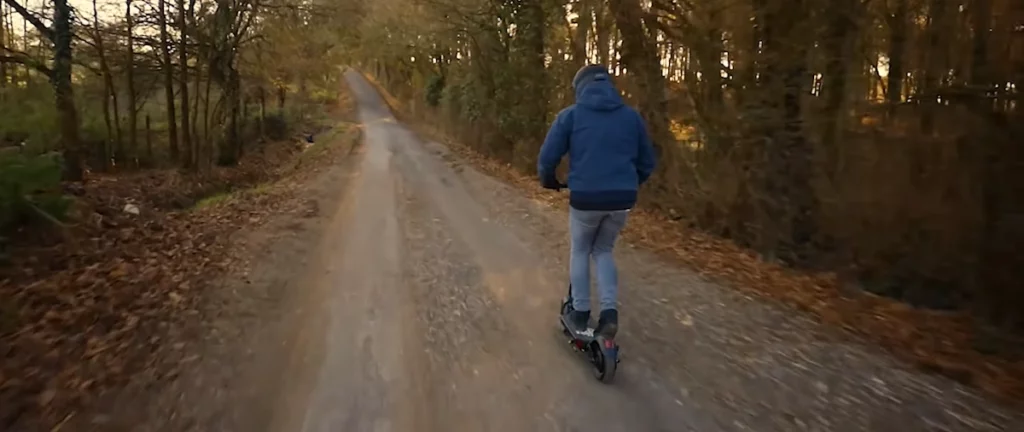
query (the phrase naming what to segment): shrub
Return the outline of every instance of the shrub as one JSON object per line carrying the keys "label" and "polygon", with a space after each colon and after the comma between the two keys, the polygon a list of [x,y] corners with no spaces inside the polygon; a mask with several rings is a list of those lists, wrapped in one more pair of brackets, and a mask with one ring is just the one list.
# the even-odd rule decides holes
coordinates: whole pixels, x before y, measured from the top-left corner
{"label": "shrub", "polygon": [[283,114],[278,113],[267,115],[264,120],[264,131],[267,137],[274,141],[286,139],[290,131],[289,130],[289,123]]}
{"label": "shrub", "polygon": [[446,82],[444,77],[439,75],[433,75],[427,80],[425,95],[426,100],[429,106],[434,107],[438,107],[440,103],[446,86]]}
{"label": "shrub", "polygon": [[0,229],[6,230],[33,219],[51,219],[60,220],[65,217],[70,205],[70,200],[61,193],[60,185],[62,162],[61,157],[55,153],[36,155],[9,152],[5,154],[0,153]]}
{"label": "shrub", "polygon": [[17,137],[17,141],[23,140],[27,151],[34,153],[40,153],[56,149],[59,141],[59,129],[53,126],[56,124],[56,113],[52,99],[52,90],[49,86],[33,85],[26,88],[7,88],[2,91],[6,101],[0,104],[0,141],[4,141],[8,137],[12,138]]}

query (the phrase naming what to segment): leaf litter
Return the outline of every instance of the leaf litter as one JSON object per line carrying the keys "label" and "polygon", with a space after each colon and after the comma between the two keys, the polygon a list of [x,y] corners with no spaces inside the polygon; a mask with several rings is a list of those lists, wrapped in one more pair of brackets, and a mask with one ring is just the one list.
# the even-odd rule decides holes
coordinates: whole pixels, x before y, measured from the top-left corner
{"label": "leaf litter", "polygon": [[[59,233],[39,229],[23,230],[11,238],[10,257],[0,272],[0,430],[38,430],[67,422],[75,412],[139,376],[158,380],[176,375],[174,368],[165,367],[158,353],[168,348],[181,352],[190,341],[185,322],[200,319],[199,302],[208,283],[233,268],[231,236],[240,229],[258,226],[271,214],[286,211],[312,211],[299,192],[304,181],[352,151],[344,145],[299,146],[294,142],[278,142],[254,150],[235,167],[214,169],[202,174],[165,170],[119,175],[98,175],[85,184],[68,185],[68,191],[75,195],[74,224]],[[356,142],[359,129],[342,121],[332,133],[333,142]],[[209,205],[196,206],[196,199],[218,194],[227,196]],[[135,209],[125,212],[127,203]]]}

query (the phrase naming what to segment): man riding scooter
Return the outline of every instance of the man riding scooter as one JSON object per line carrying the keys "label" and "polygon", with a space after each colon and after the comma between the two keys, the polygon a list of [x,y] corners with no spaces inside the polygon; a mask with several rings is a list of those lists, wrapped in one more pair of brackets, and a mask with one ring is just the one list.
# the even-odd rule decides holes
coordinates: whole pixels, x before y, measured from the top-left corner
{"label": "man riding scooter", "polygon": [[563,156],[569,154],[569,171],[567,185],[570,190],[569,224],[571,237],[570,278],[572,305],[565,320],[573,324],[576,332],[585,332],[590,325],[590,259],[595,261],[600,312],[596,333],[613,339],[618,329],[617,295],[618,291],[618,274],[613,255],[614,245],[627,220],[628,212],[637,202],[639,186],[645,183],[655,168],[656,158],[644,121],[637,111],[624,103],[605,66],[592,64],[579,69],[573,80],[576,102],[559,113],[547,134],[538,156],[538,172],[541,183],[546,188],[558,190],[565,186],[558,181],[555,172]]}

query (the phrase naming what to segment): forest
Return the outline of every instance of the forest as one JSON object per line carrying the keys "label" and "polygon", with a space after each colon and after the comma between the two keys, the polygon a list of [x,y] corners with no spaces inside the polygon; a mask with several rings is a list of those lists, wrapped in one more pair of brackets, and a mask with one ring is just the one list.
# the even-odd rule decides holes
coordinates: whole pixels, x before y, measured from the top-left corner
{"label": "forest", "polygon": [[334,102],[343,66],[354,66],[371,76],[402,104],[403,115],[434,126],[479,154],[528,175],[535,175],[537,151],[556,113],[573,102],[572,76],[589,62],[607,65],[624,96],[645,117],[659,156],[659,168],[642,193],[641,208],[661,214],[681,230],[697,231],[734,243],[766,261],[802,271],[834,273],[865,291],[927,310],[952,311],[989,332],[1024,334],[1024,161],[1024,1],[1003,0],[0,0],[0,241],[5,265],[19,262],[19,249],[38,238],[25,233],[26,227],[66,227],[76,222],[73,200],[94,179],[161,171],[197,184],[239,164],[268,143],[307,133],[320,105]]}
{"label": "forest", "polygon": [[[1024,240],[1019,173],[1022,120],[1018,83],[1024,73],[1024,5],[1010,0],[864,0],[779,2],[595,1],[338,1],[329,5],[300,1],[127,1],[123,4],[43,2],[32,9],[16,0],[5,0],[0,39],[0,132],[11,163],[30,155],[44,155],[37,164],[53,164],[52,151],[60,151],[62,180],[80,181],[85,173],[172,165],[191,170],[234,164],[256,136],[279,136],[304,105],[287,103],[292,92],[306,99],[325,97],[342,61],[362,65],[420,114],[436,117],[453,134],[490,155],[528,172],[553,114],[573,101],[568,83],[576,69],[589,62],[609,65],[625,95],[647,118],[662,161],[643,203],[783,263],[847,272],[873,291],[934,308],[970,307],[997,327],[1020,330],[1024,324],[1014,301],[1021,262],[1015,247]],[[9,225],[18,218],[18,202],[39,203],[60,212],[61,199],[41,195],[28,200],[6,195],[2,220]]]}
{"label": "forest", "polygon": [[1024,230],[1021,171],[1024,125],[1019,86],[1024,76],[1024,4],[1010,0],[672,1],[594,1],[384,0],[367,4],[356,59],[414,111],[485,154],[532,174],[539,146],[555,112],[572,103],[571,78],[585,63],[603,63],[613,70],[617,85],[647,120],[662,163],[643,195],[644,207],[658,209],[686,226],[727,238],[770,261],[798,267],[836,271],[870,291],[926,308],[967,310],[998,329],[1023,330],[1019,286]]}
{"label": "forest", "polygon": [[[324,98],[325,83],[336,82],[336,28],[342,20],[302,2],[200,2],[196,1],[44,2],[33,4],[5,0],[0,35],[0,87],[3,91],[2,135],[6,146],[21,146],[31,155],[59,149],[64,161],[64,180],[81,181],[84,169],[100,172],[154,166],[176,165],[189,169],[235,163],[256,133],[271,133],[263,128],[277,128],[293,114],[286,109],[288,93]],[[286,54],[295,58],[286,64],[275,61]]]}
{"label": "forest", "polygon": [[[302,1],[96,0],[1,0],[0,5],[0,355],[0,429],[23,430],[12,425],[38,418],[39,412],[58,412],[63,404],[126,382],[125,364],[151,364],[159,341],[170,321],[187,322],[200,300],[194,287],[224,266],[222,249],[231,233],[285,204],[274,182],[310,172],[329,149],[307,142],[303,137],[349,136],[345,123],[337,123],[345,31],[355,17],[344,5]],[[242,193],[247,199],[226,199]]]}

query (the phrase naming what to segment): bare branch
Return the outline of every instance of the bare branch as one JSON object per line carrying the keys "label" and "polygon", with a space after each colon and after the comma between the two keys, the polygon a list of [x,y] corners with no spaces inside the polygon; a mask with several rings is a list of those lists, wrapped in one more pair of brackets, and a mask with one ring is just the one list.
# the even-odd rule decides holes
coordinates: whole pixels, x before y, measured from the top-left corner
{"label": "bare branch", "polygon": [[103,71],[91,65],[81,61],[76,60],[72,62],[75,65],[83,68],[87,70],[97,76],[101,76]]}
{"label": "bare branch", "polygon": [[73,34],[74,41],[82,43],[92,48],[96,48],[96,46],[94,37],[87,38],[82,36],[79,32]]}
{"label": "bare branch", "polygon": [[0,63],[20,64],[32,68],[48,76],[52,75],[52,70],[43,62],[26,53],[5,47],[0,52]]}
{"label": "bare branch", "polygon": [[43,22],[37,15],[27,9],[15,0],[5,0],[3,1],[13,8],[23,19],[31,24],[45,37],[52,42],[54,38],[54,32],[46,25]]}

